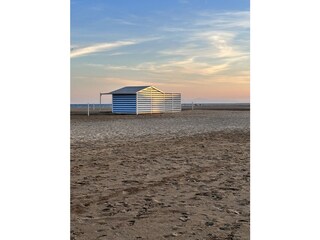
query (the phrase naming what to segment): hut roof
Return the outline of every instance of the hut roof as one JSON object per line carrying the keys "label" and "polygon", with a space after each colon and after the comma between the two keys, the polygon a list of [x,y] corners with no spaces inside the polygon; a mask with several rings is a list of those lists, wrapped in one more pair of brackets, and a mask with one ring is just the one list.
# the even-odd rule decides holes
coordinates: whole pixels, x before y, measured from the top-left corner
{"label": "hut roof", "polygon": [[135,94],[139,91],[146,88],[151,87],[149,86],[127,86],[111,92],[108,94]]}
{"label": "hut roof", "polygon": [[114,91],[107,93],[101,93],[104,94],[135,94],[140,91],[146,88],[152,87],[152,88],[161,92],[162,92],[162,91],[158,89],[153,86],[127,86],[129,87],[124,87]]}

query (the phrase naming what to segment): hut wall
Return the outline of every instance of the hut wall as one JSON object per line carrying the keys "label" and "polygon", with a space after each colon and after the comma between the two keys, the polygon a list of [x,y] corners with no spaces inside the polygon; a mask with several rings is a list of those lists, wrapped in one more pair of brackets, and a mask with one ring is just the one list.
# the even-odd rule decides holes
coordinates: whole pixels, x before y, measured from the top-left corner
{"label": "hut wall", "polygon": [[138,114],[149,113],[161,113],[165,111],[164,97],[164,93],[158,90],[151,87],[142,90],[137,93],[137,101],[138,105],[137,112]]}
{"label": "hut wall", "polygon": [[137,114],[152,113],[176,112],[182,111],[181,110],[181,94],[177,93],[164,93],[154,88],[150,87],[147,88],[142,90],[137,93]]}
{"label": "hut wall", "polygon": [[113,105],[112,112],[118,114],[136,114],[136,94],[122,94],[116,95],[118,94],[113,94],[112,97],[112,103]]}

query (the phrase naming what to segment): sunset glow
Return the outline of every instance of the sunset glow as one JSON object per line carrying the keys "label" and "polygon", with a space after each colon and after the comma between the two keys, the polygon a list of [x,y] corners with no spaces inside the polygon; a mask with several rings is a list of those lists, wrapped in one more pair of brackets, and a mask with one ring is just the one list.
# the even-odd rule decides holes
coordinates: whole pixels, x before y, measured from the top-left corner
{"label": "sunset glow", "polygon": [[121,0],[119,1],[71,1],[71,103],[97,103],[99,98],[99,92],[111,91],[124,86],[141,85],[153,85],[167,92],[182,92],[182,102],[249,102],[250,90],[250,30],[249,1],[181,0],[167,0],[161,1],[151,0],[143,0],[137,1]]}

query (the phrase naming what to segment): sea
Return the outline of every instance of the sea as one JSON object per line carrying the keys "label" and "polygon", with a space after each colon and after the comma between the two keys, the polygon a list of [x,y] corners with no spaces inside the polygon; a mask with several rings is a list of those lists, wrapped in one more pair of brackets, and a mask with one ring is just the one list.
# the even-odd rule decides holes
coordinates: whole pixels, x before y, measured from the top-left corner
{"label": "sea", "polygon": [[[182,109],[193,109],[191,108],[198,109],[246,109],[250,109],[250,103],[192,103],[182,103]],[[98,104],[89,104],[89,109],[92,110],[104,109],[109,110],[112,108],[112,104],[101,104],[101,106],[98,102]],[[88,104],[70,104],[71,111],[72,110],[88,109]]]}
{"label": "sea", "polygon": [[[103,109],[108,108],[112,108],[112,104],[89,104],[89,108],[92,109],[99,108],[101,107]],[[88,104],[70,104],[70,108],[73,109],[86,109],[88,108]]]}

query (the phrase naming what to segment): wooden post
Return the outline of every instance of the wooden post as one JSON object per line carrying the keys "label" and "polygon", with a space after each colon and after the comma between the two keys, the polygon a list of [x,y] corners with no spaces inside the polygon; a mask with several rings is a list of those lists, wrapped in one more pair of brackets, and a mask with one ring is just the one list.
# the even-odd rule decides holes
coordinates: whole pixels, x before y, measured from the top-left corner
{"label": "wooden post", "polygon": [[137,92],[136,94],[136,114],[137,116],[139,112],[138,105],[138,101],[139,103],[138,98],[139,94]]}
{"label": "wooden post", "polygon": [[89,102],[88,104],[88,117],[90,115]]}
{"label": "wooden post", "polygon": [[171,93],[171,114],[173,111],[173,93]]}
{"label": "wooden post", "polygon": [[153,105],[152,92],[152,88],[150,88],[150,92],[151,104],[151,115],[153,110]]}

